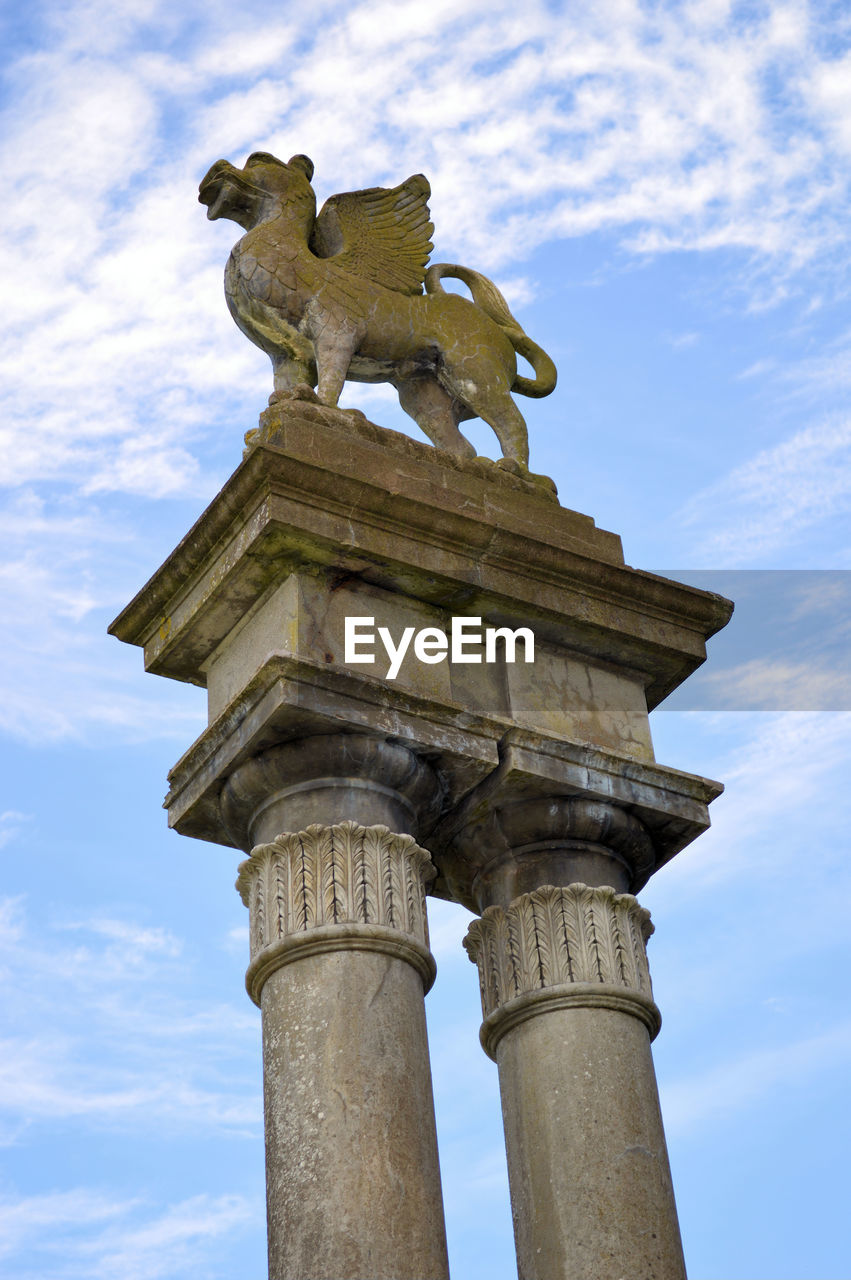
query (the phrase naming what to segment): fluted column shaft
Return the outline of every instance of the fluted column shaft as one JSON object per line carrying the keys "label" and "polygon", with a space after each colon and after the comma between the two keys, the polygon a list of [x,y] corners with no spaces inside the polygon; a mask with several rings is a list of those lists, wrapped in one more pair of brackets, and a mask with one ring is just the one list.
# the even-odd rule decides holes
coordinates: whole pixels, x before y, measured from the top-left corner
{"label": "fluted column shaft", "polygon": [[247,975],[248,992],[262,1010],[270,1279],[286,1280],[440,1280],[448,1274],[423,996],[435,977],[435,965],[428,949],[424,886],[434,873],[429,856],[410,836],[348,821],[330,826],[316,824],[255,848],[240,869],[238,887],[250,913],[251,960]]}
{"label": "fluted column shaft", "polygon": [[[464,944],[479,970],[484,1019],[481,1032],[482,1047],[498,1064],[520,1280],[685,1280],[685,1269],[650,1045],[662,1022],[653,998],[645,947],[652,930],[649,914],[633,896],[601,883],[543,884],[508,901],[504,886],[528,880],[548,864],[547,853],[538,846],[533,858],[526,854],[515,863],[503,852],[487,885],[493,901],[471,925]],[[575,851],[582,867],[605,875],[616,864],[601,845],[574,840],[581,820],[599,838],[602,814],[572,802],[562,816],[568,837],[550,858],[552,870],[568,875]],[[623,814],[606,819],[619,840],[611,855],[641,837],[639,825]]]}

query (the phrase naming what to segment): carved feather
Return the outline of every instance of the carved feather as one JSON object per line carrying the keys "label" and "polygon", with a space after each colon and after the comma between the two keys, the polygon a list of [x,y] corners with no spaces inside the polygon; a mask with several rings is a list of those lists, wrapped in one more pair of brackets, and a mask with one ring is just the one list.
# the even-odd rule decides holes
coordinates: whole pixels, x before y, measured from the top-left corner
{"label": "carved feather", "polygon": [[566,983],[575,981],[573,956],[568,929],[568,922],[567,918],[569,907],[564,889],[560,889],[554,906],[555,926],[559,940],[560,968],[560,981]]}
{"label": "carved feather", "polygon": [[398,854],[385,833],[382,839],[382,860],[386,918],[386,922],[393,927],[404,931],[406,927],[405,916],[406,895],[403,872]]}
{"label": "carved feather", "polygon": [[288,917],[288,903],[289,861],[287,854],[281,852],[277,852],[272,855],[271,864],[274,892],[274,903],[276,934],[276,938],[282,938],[289,932],[290,924]]}
{"label": "carved feather", "polygon": [[615,892],[611,888],[603,887],[598,889],[595,913],[598,924],[598,933],[601,961],[601,980],[615,984],[621,982],[620,964],[617,946]]}
{"label": "carved feather", "polygon": [[587,946],[587,952],[590,962],[587,980],[605,982],[604,971],[605,962],[601,942],[601,928],[597,913],[598,905],[594,891],[586,889],[582,895],[582,900]]}
{"label": "carved feather", "polygon": [[527,991],[539,988],[544,985],[542,975],[534,908],[529,895],[522,895],[512,906],[509,913],[509,926],[513,935],[513,952],[520,990]]}
{"label": "carved feather", "polygon": [[340,903],[341,919],[345,921],[352,921],[356,919],[354,905],[355,850],[359,840],[359,824],[349,821],[343,824],[345,831],[344,837],[340,843],[337,861],[339,867],[338,882],[338,898]]}
{"label": "carved feather", "polygon": [[340,904],[338,893],[338,847],[339,839],[336,829],[329,830],[329,837],[319,857],[319,869],[321,881],[321,917],[324,923],[337,923],[341,917]]}
{"label": "carved feather", "polygon": [[310,242],[310,248],[316,256],[329,259],[348,272],[403,294],[420,294],[432,245],[430,238],[433,229],[428,210],[429,184],[422,175],[413,175],[394,188],[375,188],[333,196],[326,202],[316,220]]}
{"label": "carved feather", "polygon": [[630,911],[630,935],[637,979],[636,985],[645,993],[652,996],[652,986],[646,952],[646,943],[653,931],[648,912],[637,905]]}
{"label": "carved feather", "polygon": [[294,855],[295,864],[292,885],[293,921],[296,929],[305,931],[316,925],[316,899],[314,843],[310,836],[299,835]]}
{"label": "carved feather", "polygon": [[253,880],[249,918],[251,926],[250,951],[253,956],[266,945],[264,916],[265,912],[264,891],[261,866],[255,869]]}
{"label": "carved feather", "polygon": [[571,981],[571,971],[563,920],[563,889],[546,885],[532,895],[539,897],[542,926],[546,929],[548,941],[547,957],[548,965],[545,973],[546,985],[559,985]]}
{"label": "carved feather", "polygon": [[486,1017],[492,1007],[491,1002],[494,989],[494,982],[488,955],[488,939],[489,929],[487,924],[482,918],[471,922],[463,942],[469,958],[477,966],[483,1015]]}
{"label": "carved feather", "polygon": [[630,921],[628,908],[621,898],[614,898],[612,905],[612,941],[615,971],[614,980],[621,985],[628,986],[639,985],[634,972],[634,960],[629,939]]}
{"label": "carved feather", "polygon": [[517,995],[520,989],[517,970],[514,961],[510,925],[505,912],[499,907],[487,908],[482,920],[486,959],[485,969],[488,975],[488,993],[489,1003],[485,1010],[486,1015],[503,1003]]}
{"label": "carved feather", "polygon": [[550,912],[551,890],[546,886],[529,894],[531,920],[534,931],[533,940],[537,958],[538,982],[539,987],[548,987],[554,985],[558,980],[556,976],[557,960],[554,951],[554,934]]}
{"label": "carved feather", "polygon": [[361,865],[361,881],[359,891],[359,913],[358,918],[367,923],[385,923],[385,918],[382,909],[382,873],[381,842],[372,828],[367,828],[363,837],[363,859]]}
{"label": "carved feather", "polygon": [[584,960],[585,953],[583,920],[576,892],[571,888],[566,888],[562,894],[562,923],[568,955],[568,967],[571,981],[580,982],[584,980],[586,971]]}
{"label": "carved feather", "polygon": [[402,855],[405,875],[407,902],[407,931],[417,937],[424,937],[427,945],[428,937],[425,907],[425,895],[423,883],[423,873],[427,863],[427,858],[417,846],[409,846]]}

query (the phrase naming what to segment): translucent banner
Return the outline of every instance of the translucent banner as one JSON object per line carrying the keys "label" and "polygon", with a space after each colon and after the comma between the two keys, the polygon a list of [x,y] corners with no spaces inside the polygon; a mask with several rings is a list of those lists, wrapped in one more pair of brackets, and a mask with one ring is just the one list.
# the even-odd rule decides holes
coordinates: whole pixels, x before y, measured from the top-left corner
{"label": "translucent banner", "polygon": [[735,602],[735,611],[729,625],[708,642],[708,661],[662,703],[659,710],[820,711],[851,710],[851,570],[658,570],[662,575],[727,597]]}

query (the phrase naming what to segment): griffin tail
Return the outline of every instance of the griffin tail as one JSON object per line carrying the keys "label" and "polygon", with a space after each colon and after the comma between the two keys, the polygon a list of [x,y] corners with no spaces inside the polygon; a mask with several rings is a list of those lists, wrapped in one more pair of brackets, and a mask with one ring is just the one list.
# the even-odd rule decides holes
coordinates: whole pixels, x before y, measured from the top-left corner
{"label": "griffin tail", "polygon": [[469,289],[474,303],[502,328],[517,353],[530,362],[537,376],[533,379],[519,375],[515,377],[511,390],[530,397],[539,398],[550,394],[555,388],[557,377],[555,365],[545,351],[528,337],[512,314],[505,299],[493,282],[477,271],[456,264],[438,263],[430,266],[425,275],[425,290],[430,294],[445,292],[441,283],[442,277],[459,278]]}

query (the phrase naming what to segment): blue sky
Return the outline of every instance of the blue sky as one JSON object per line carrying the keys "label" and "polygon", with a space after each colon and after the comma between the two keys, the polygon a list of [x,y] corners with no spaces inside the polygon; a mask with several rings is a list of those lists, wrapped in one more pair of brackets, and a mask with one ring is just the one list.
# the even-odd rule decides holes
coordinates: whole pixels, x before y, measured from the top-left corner
{"label": "blue sky", "polygon": [[[204,693],[143,674],[140,654],[105,636],[106,628],[233,471],[272,385],[267,359],[240,336],[223,305],[221,273],[237,228],[207,221],[195,198],[199,178],[219,155],[241,164],[251,149],[312,156],[319,197],[425,172],[431,181],[436,261],[460,261],[494,276],[529,333],[557,360],[560,384],[549,400],[526,403],[534,468],[556,478],[562,501],[622,535],[628,563],[655,571],[719,573],[757,603],[741,615],[741,640],[716,639],[701,691],[651,717],[660,761],[725,781],[710,832],[661,872],[641,894],[657,925],[649,956],[665,1024],[654,1050],[692,1280],[849,1280],[851,1265],[844,1233],[851,1015],[847,999],[851,719],[847,665],[851,420],[849,176],[851,155],[851,18],[843,5],[796,3],[450,3],[246,4],[82,1],[9,7],[0,18],[3,188],[0,383],[3,411],[0,860],[0,1270],[12,1280],[203,1280],[265,1273],[259,1025],[241,985],[248,947],[245,913],[232,887],[238,855],[168,833],[161,804],[167,770],[204,726]],[[453,1274],[471,1280],[515,1276],[495,1069],[479,1050],[477,976],[460,947],[467,913],[437,902],[430,913],[439,981],[427,1000]],[[417,434],[387,389],[350,386],[344,398],[377,421]],[[479,450],[495,454],[489,429],[467,424]]]}

